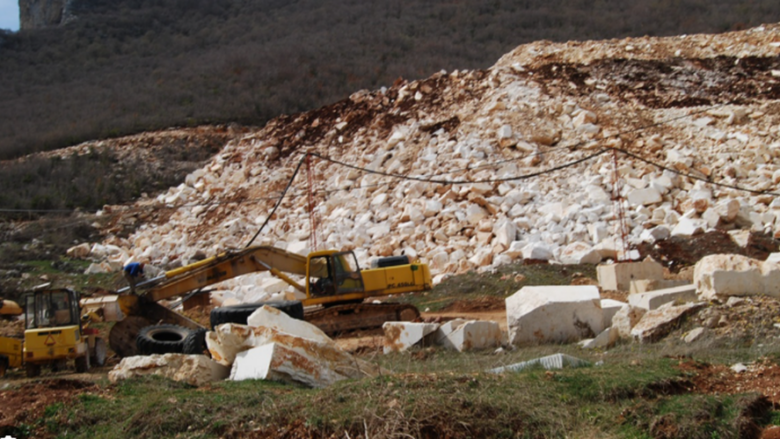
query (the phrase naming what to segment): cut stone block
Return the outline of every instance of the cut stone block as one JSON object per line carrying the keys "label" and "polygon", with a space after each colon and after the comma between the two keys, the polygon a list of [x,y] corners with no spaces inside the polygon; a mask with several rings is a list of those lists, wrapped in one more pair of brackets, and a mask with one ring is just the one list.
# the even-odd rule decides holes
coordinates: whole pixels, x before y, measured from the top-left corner
{"label": "cut stone block", "polygon": [[184,382],[194,386],[201,386],[210,382],[222,380],[228,377],[230,370],[229,368],[216,362],[204,355],[166,354],[155,354],[147,356],[134,356],[124,358],[107,376],[112,383],[128,378],[147,375],[157,375],[177,381]]}
{"label": "cut stone block", "polygon": [[595,338],[580,341],[579,344],[583,349],[606,349],[615,345],[620,338],[618,328],[608,327]]}
{"label": "cut stone block", "polygon": [[648,258],[640,262],[623,262],[611,264],[605,264],[597,266],[597,272],[599,283],[602,289],[606,290],[621,291],[629,291],[631,279],[644,279],[659,280],[663,279],[663,266],[654,260]]}
{"label": "cut stone block", "polygon": [[706,305],[703,303],[688,303],[683,305],[677,306],[667,303],[659,308],[651,311],[647,312],[631,331],[631,336],[638,341],[642,343],[647,343],[654,342],[665,336],[674,329],[682,318],[695,312]]}
{"label": "cut stone block", "polygon": [[418,344],[424,344],[434,341],[426,338],[437,330],[439,326],[438,324],[428,323],[394,322],[387,322],[383,324],[384,335],[384,353],[397,352],[404,351]]}
{"label": "cut stone block", "polygon": [[604,323],[604,327],[608,327],[612,326],[612,320],[615,314],[626,305],[626,303],[611,299],[601,299],[601,305]]}
{"label": "cut stone block", "polygon": [[493,373],[516,372],[535,367],[540,367],[547,370],[556,369],[562,369],[566,367],[574,368],[591,366],[590,362],[571,356],[559,353],[548,356],[506,366],[488,370],[489,373]]}
{"label": "cut stone block", "polygon": [[631,329],[639,322],[646,312],[645,309],[633,307],[629,305],[625,305],[612,317],[612,327],[616,328],[620,337],[626,339],[631,337]]}
{"label": "cut stone block", "polygon": [[681,286],[637,294],[632,294],[628,296],[630,306],[641,308],[647,310],[653,310],[659,308],[662,304],[671,303],[694,302],[697,300],[696,287],[693,285],[685,285]]}
{"label": "cut stone block", "polygon": [[294,343],[287,343],[283,341],[270,343],[241,352],[237,355],[230,374],[230,380],[261,379],[303,384],[315,388],[325,387],[343,379],[377,376],[381,372],[379,368],[355,358],[331,344],[320,343],[310,340],[297,338],[288,340]]}
{"label": "cut stone block", "polygon": [[555,342],[569,342],[593,337],[604,329],[603,316],[598,288],[594,286],[528,286],[506,299],[507,321],[510,343],[516,345],[526,345]]}
{"label": "cut stone block", "polygon": [[638,280],[631,280],[630,285],[629,294],[636,294],[686,285],[690,282],[685,280],[669,279],[656,279],[652,280],[648,279],[642,279]]}
{"label": "cut stone block", "polygon": [[462,352],[466,351],[493,348],[497,347],[501,345],[501,331],[498,323],[485,321],[465,321],[458,319],[454,322],[447,322],[440,327],[435,335],[436,343],[446,348],[453,349]]}
{"label": "cut stone block", "polygon": [[762,294],[764,290],[761,262],[741,255],[725,254],[705,256],[694,266],[694,284],[699,295],[704,299],[709,300],[719,296],[741,296]]}
{"label": "cut stone block", "polygon": [[277,309],[264,304],[264,306],[259,308],[248,317],[247,322],[249,327],[265,327],[277,332],[281,332],[300,337],[325,343],[329,343],[333,341],[320,328],[305,321],[296,319]]}

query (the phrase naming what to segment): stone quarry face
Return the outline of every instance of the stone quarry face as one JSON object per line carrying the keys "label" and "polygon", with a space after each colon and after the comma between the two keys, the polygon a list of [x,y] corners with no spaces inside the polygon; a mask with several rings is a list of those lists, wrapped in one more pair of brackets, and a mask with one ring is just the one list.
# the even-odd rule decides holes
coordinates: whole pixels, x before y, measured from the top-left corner
{"label": "stone quarry face", "polygon": [[[100,260],[116,265],[130,258],[163,266],[191,263],[199,253],[208,255],[244,246],[264,221],[306,150],[372,171],[429,178],[434,181],[403,180],[353,169],[314,157],[311,174],[319,248],[353,249],[363,267],[378,256],[415,255],[430,263],[433,276],[485,269],[521,258],[590,263],[620,255],[621,237],[616,228],[613,194],[622,196],[629,243],[660,240],[670,235],[689,236],[714,228],[775,232],[780,205],[765,197],[704,183],[651,165],[648,161],[693,176],[702,176],[751,189],[777,191],[780,150],[780,117],[776,98],[762,92],[774,78],[768,69],[735,61],[747,57],[777,57],[780,28],[770,25],[742,32],[715,35],[562,43],[538,42],[520,46],[487,70],[442,72],[418,81],[401,81],[388,89],[358,92],[334,106],[273,120],[261,129],[229,142],[207,165],[191,174],[181,185],[129,207],[106,206],[105,213],[131,216],[135,210],[166,212],[153,215],[128,238],[109,237],[104,241],[120,250]],[[288,196],[254,244],[272,245],[303,253],[311,231],[306,196]],[[260,291],[239,283],[227,283],[221,288],[239,302]],[[644,162],[619,153],[617,170],[611,153],[591,156],[605,146],[623,148],[643,156]],[[307,192],[307,175],[300,174],[290,187],[293,195]],[[642,129],[650,122],[662,123],[661,129]],[[696,81],[712,77],[712,88]],[[690,101],[679,99],[696,90]],[[258,286],[265,277],[251,279]]]}
{"label": "stone quarry face", "polygon": [[520,346],[557,342],[565,343],[594,337],[604,330],[604,321],[598,288],[594,286],[541,286],[539,287],[524,287],[506,300],[507,320],[509,343]]}

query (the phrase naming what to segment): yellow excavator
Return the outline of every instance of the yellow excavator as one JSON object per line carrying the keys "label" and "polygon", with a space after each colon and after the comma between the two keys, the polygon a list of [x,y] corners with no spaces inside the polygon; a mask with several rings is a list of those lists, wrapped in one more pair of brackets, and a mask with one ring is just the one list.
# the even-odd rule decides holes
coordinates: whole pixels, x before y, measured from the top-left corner
{"label": "yellow excavator", "polygon": [[[170,271],[154,279],[139,283],[134,287],[136,294],[130,294],[130,287],[120,290],[120,305],[125,318],[114,325],[109,336],[109,344],[120,357],[138,354],[136,341],[141,331],[158,323],[167,323],[182,326],[191,330],[202,329],[201,325],[161,305],[160,301],[194,294],[211,285],[246,274],[267,271],[286,282],[305,297],[299,301],[288,301],[280,306],[289,314],[315,324],[327,333],[332,334],[350,330],[380,327],[385,321],[409,321],[419,317],[419,311],[412,305],[388,303],[363,303],[366,298],[429,290],[433,286],[428,265],[404,256],[381,258],[373,262],[371,269],[361,270],[353,251],[324,250],[303,256],[270,246],[256,246],[233,252],[228,252]],[[230,321],[231,316],[242,316],[244,320],[259,304],[212,310],[212,324]],[[165,337],[177,335],[160,333],[161,342],[165,344]]]}

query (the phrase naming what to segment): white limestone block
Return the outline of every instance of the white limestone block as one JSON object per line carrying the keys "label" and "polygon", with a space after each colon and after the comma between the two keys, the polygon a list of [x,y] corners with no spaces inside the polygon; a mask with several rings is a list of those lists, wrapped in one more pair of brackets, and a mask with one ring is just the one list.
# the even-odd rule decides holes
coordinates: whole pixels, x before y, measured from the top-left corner
{"label": "white limestone block", "polygon": [[427,200],[425,204],[423,211],[423,215],[427,218],[437,215],[442,210],[443,206],[441,202],[437,200]]}
{"label": "white limestone block", "polygon": [[553,253],[551,249],[545,244],[538,242],[534,242],[526,245],[522,250],[522,254],[524,259],[548,260],[553,259]]}
{"label": "white limestone block", "polygon": [[555,342],[569,342],[595,336],[603,330],[603,317],[598,288],[594,286],[536,286],[532,287],[524,287],[506,300],[507,318],[507,325],[509,332],[509,342],[515,345],[524,345]]}
{"label": "white limestone block", "polygon": [[490,348],[494,348],[501,345],[501,331],[498,323],[485,321],[464,321],[457,319],[454,323],[448,322],[440,326],[435,336],[436,343],[446,348],[458,350],[460,352]]}
{"label": "white limestone block", "polygon": [[689,238],[699,234],[704,233],[707,227],[707,223],[706,220],[682,217],[679,220],[671,232],[671,236]]}
{"label": "white limestone block", "polygon": [[574,242],[563,248],[558,258],[562,264],[597,264],[601,262],[602,258],[600,252],[584,242]]}
{"label": "white limestone block", "polygon": [[236,381],[251,379],[260,379],[302,384],[315,388],[322,388],[341,380],[369,376],[376,376],[379,372],[379,368],[357,359],[339,349],[333,344],[324,344],[305,339],[298,339],[288,343],[280,341],[273,342],[244,351],[237,355],[230,374],[230,379]]}
{"label": "white limestone block", "polygon": [[631,280],[630,285],[629,293],[634,294],[643,293],[658,290],[677,287],[689,284],[689,282],[685,280],[669,279],[641,279],[637,280]]}
{"label": "white limestone block", "polygon": [[688,303],[678,306],[674,306],[673,303],[667,303],[654,310],[648,311],[636,325],[631,329],[631,336],[636,340],[642,343],[654,342],[667,335],[670,331],[676,327],[678,321],[684,317],[697,311],[706,305],[703,303]]}
{"label": "white limestone block", "polygon": [[615,314],[626,305],[626,303],[612,299],[601,299],[601,305],[604,323],[604,327],[608,327],[612,326],[612,320]]}
{"label": "white limestone block", "polygon": [[510,125],[506,124],[500,127],[497,134],[498,134],[498,138],[499,140],[511,138],[513,133],[512,134],[512,129]]}
{"label": "white limestone block", "polygon": [[325,343],[331,343],[332,339],[325,334],[321,329],[314,325],[303,320],[294,319],[285,313],[271,306],[264,305],[251,314],[247,319],[248,326],[255,328],[264,327],[276,332],[281,332],[303,338]]}
{"label": "white limestone block", "polygon": [[517,236],[517,226],[513,222],[508,220],[503,221],[498,223],[494,226],[493,231],[495,235],[494,242],[502,245],[507,248],[511,247],[512,242],[514,242]]}
{"label": "white limestone block", "polygon": [[663,266],[647,257],[644,261],[638,262],[623,262],[611,264],[602,264],[597,267],[597,274],[600,285],[602,289],[607,290],[628,291],[630,287],[630,283],[632,279],[663,279]]}
{"label": "white limestone block", "polygon": [[523,253],[522,250],[528,243],[524,241],[514,241],[510,243],[509,247],[506,251],[505,254],[509,256],[514,259],[519,258],[517,257],[522,257]]}
{"label": "white limestone block", "polygon": [[718,296],[739,296],[763,294],[764,288],[761,262],[741,255],[725,254],[705,256],[694,266],[694,285],[699,296],[706,300],[713,299]]}
{"label": "white limestone block", "polygon": [[646,310],[640,308],[636,308],[629,305],[625,305],[612,317],[612,327],[617,329],[620,337],[626,339],[631,337],[631,330],[641,319],[646,312]]}
{"label": "white limestone block", "polygon": [[657,241],[666,239],[671,236],[671,232],[669,228],[665,226],[661,225],[650,229],[644,229],[640,235],[640,240],[653,243]]}
{"label": "white limestone block", "polygon": [[652,187],[641,189],[637,189],[630,192],[627,197],[628,204],[636,206],[639,205],[644,205],[644,206],[653,204],[658,203],[662,201],[662,196],[660,192]]}
{"label": "white limestone block", "polygon": [[469,224],[474,226],[478,224],[481,220],[488,216],[488,212],[481,207],[475,204],[469,204],[466,210],[466,220]]}
{"label": "white limestone block", "polygon": [[431,342],[426,337],[432,334],[438,329],[439,325],[431,323],[393,322],[387,322],[383,324],[384,336],[384,353],[397,352],[401,352],[407,350],[413,346],[420,344],[425,344]]}
{"label": "white limestone block", "polygon": [[492,264],[493,258],[493,251],[489,248],[479,248],[472,257],[468,259],[471,264],[476,267],[486,267]]}
{"label": "white limestone block", "polygon": [[662,305],[668,303],[675,303],[694,302],[697,300],[696,289],[694,285],[685,285],[681,286],[657,290],[648,292],[632,294],[628,295],[629,304],[634,307],[641,308],[647,310],[653,310],[658,308]]}
{"label": "white limestone block", "polygon": [[618,328],[608,327],[597,336],[594,338],[580,341],[579,344],[583,349],[606,349],[615,345],[620,338]]}
{"label": "white limestone block", "polygon": [[230,369],[216,362],[204,355],[171,354],[156,354],[145,356],[135,356],[123,358],[120,363],[111,370],[108,375],[109,380],[113,383],[126,379],[138,376],[151,375],[157,375],[176,381],[185,382],[194,386],[201,386],[211,382],[228,378]]}

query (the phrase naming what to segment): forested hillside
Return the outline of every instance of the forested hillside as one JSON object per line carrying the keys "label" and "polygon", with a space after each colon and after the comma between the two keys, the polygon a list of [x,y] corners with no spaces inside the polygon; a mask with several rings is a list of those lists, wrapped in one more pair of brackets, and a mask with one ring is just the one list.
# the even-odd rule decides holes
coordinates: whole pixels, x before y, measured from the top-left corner
{"label": "forested hillside", "polygon": [[234,0],[83,0],[76,9],[77,20],[56,28],[0,34],[0,158],[10,158],[29,152],[56,148],[99,137],[108,137],[165,127],[234,121],[246,124],[261,124],[276,115],[310,109],[342,99],[357,90],[391,85],[398,77],[421,78],[440,70],[484,68],[521,43],[544,39],[559,41],[726,31],[780,20],[780,3],[775,0],[734,1],[724,0],[498,0],[494,1],[462,0],[441,1],[405,0],[370,2],[351,0],[248,1]]}

